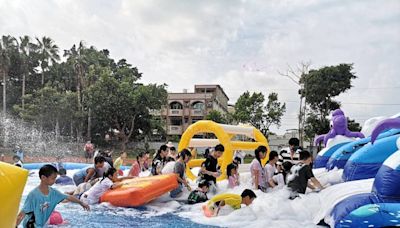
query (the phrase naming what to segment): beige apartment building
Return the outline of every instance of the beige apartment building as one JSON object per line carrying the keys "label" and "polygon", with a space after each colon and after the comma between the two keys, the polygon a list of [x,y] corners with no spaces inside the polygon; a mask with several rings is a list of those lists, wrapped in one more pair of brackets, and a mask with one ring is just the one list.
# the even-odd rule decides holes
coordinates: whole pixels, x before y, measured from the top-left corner
{"label": "beige apartment building", "polygon": [[194,123],[197,121],[205,119],[206,115],[212,110],[216,110],[225,115],[228,111],[228,97],[225,93],[220,85],[195,85],[193,94],[185,90],[181,93],[168,93],[168,104],[161,112],[161,117],[165,120],[167,133],[169,135],[174,135],[181,136],[190,124]]}

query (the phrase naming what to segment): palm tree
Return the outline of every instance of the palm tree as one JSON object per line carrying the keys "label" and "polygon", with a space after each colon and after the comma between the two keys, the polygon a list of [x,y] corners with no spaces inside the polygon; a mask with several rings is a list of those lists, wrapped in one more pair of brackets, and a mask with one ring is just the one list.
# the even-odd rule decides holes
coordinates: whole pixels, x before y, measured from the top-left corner
{"label": "palm tree", "polygon": [[33,45],[30,41],[30,37],[25,35],[26,36],[20,37],[19,50],[21,56],[22,62],[23,75],[22,84],[22,95],[21,99],[22,103],[22,109],[24,109],[25,102],[24,98],[25,94],[26,82],[26,77],[29,73],[29,58],[30,54],[34,48],[34,43]]}
{"label": "palm tree", "polygon": [[37,42],[38,42],[37,46],[40,58],[41,63],[40,64],[42,72],[41,83],[43,87],[44,85],[44,71],[52,64],[59,60],[60,60],[60,58],[58,54],[59,50],[58,46],[57,46],[51,38],[43,36],[41,40],[40,39],[36,37]]}
{"label": "palm tree", "polygon": [[0,41],[0,71],[2,74],[3,78],[2,82],[3,86],[3,115],[6,115],[6,85],[9,67],[10,67],[10,57],[11,53],[16,46],[16,42],[15,38],[14,38],[9,35],[7,36],[2,36],[2,38]]}

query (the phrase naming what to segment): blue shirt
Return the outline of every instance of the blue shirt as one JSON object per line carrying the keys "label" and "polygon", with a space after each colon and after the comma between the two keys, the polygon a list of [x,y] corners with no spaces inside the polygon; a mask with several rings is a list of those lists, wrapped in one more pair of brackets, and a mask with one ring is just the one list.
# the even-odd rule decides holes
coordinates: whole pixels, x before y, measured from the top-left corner
{"label": "blue shirt", "polygon": [[68,196],[64,194],[53,188],[49,187],[49,191],[48,195],[44,195],[39,189],[39,187],[34,188],[28,195],[26,199],[22,210],[26,215],[23,221],[23,227],[26,227],[27,223],[33,214],[35,217],[35,227],[44,227],[48,220],[56,205],[68,197]]}
{"label": "blue shirt", "polygon": [[22,162],[23,162],[24,158],[24,152],[22,150],[18,150],[17,152],[16,150],[16,155],[19,157]]}

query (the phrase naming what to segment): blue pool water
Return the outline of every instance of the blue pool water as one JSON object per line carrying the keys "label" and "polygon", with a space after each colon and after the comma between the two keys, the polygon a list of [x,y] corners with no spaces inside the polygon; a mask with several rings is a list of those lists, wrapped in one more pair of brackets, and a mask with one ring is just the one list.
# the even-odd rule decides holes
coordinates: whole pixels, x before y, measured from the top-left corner
{"label": "blue pool water", "polygon": [[[165,200],[166,201],[155,202],[151,203],[149,207],[130,208],[114,207],[107,203],[91,206],[91,211],[84,211],[80,205],[72,203],[60,203],[55,209],[60,212],[63,218],[68,223],[58,226],[49,226],[53,227],[72,228],[77,227],[81,228],[86,227],[94,228],[101,227],[174,227],[213,227],[195,223],[186,218],[179,217],[175,213],[180,211],[181,206],[178,202]],[[39,179],[36,172],[28,178],[28,179],[20,205],[22,207],[28,193],[39,184]],[[65,191],[69,191],[75,187],[71,186],[60,186],[54,185],[53,187],[63,192]]]}

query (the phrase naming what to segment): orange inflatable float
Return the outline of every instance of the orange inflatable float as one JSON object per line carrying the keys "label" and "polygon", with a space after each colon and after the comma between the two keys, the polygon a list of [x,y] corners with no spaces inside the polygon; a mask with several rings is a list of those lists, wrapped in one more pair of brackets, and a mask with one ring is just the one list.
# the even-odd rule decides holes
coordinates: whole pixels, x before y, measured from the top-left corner
{"label": "orange inflatable float", "polygon": [[142,177],[126,180],[123,181],[124,185],[119,188],[112,190],[110,190],[103,194],[99,201],[104,202],[108,202],[115,206],[126,207],[135,207],[143,205],[168,192],[178,187],[177,178],[175,174],[169,174],[165,175],[161,175],[146,177]]}

